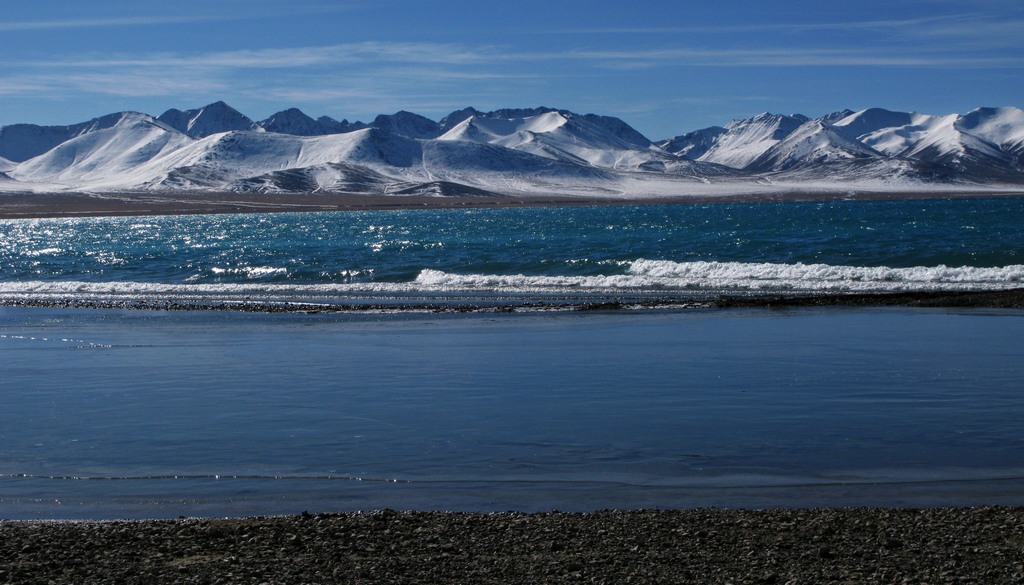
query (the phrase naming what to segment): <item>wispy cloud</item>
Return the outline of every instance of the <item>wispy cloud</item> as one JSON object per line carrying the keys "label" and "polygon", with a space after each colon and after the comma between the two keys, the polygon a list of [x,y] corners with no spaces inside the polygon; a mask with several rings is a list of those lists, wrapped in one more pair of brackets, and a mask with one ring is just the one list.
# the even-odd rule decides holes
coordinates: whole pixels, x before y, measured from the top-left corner
{"label": "wispy cloud", "polygon": [[503,58],[495,47],[483,46],[469,48],[459,45],[434,43],[364,42],[358,43],[310,47],[262,49],[199,53],[160,53],[137,55],[88,55],[81,58],[23,62],[14,66],[31,67],[140,67],[164,68],[185,67],[240,69],[294,68],[361,63],[378,64],[398,63],[464,65],[492,63]]}
{"label": "wispy cloud", "polygon": [[723,34],[732,35],[740,33],[798,31],[837,31],[841,30],[854,31],[893,29],[906,30],[929,25],[944,24],[960,21],[964,17],[937,16],[932,17],[908,19],[875,20],[807,23],[769,22],[753,24],[676,26],[656,27],[607,27],[550,29],[534,31],[540,34],[606,35],[611,34],[638,35],[681,34]]}
{"label": "wispy cloud", "polygon": [[963,13],[903,19],[852,20],[812,22],[768,22],[748,24],[645,27],[566,28],[537,31],[538,34],[548,34],[585,36],[638,36],[647,38],[652,43],[673,35],[698,36],[702,38],[727,38],[731,42],[743,41],[760,35],[764,39],[774,36],[796,33],[808,39],[820,32],[822,44],[839,42],[834,35],[838,32],[865,35],[858,39],[866,45],[906,45],[907,41],[916,41],[922,44],[916,49],[965,50],[996,50],[1011,47],[1024,47],[1024,15],[1017,11],[994,16],[990,13]]}
{"label": "wispy cloud", "polygon": [[[530,88],[549,75],[528,67],[506,67],[494,65],[509,62],[508,52],[492,46],[470,46],[441,43],[367,42],[324,46],[192,53],[94,54],[45,60],[0,63],[0,95],[15,97],[39,96],[59,100],[60,96],[89,94],[122,98],[172,98],[174,103],[215,98],[237,101],[251,100],[293,105],[332,104],[333,112],[365,112],[370,108],[386,112],[388,108],[445,109],[440,104],[461,104],[487,96],[508,95],[508,83]],[[533,60],[520,55],[513,59]]]}
{"label": "wispy cloud", "polygon": [[692,48],[666,48],[649,50],[587,51],[572,51],[566,54],[566,58],[594,61],[611,68],[635,68],[661,66],[721,67],[774,66],[780,67],[849,66],[893,67],[1024,67],[1024,55],[964,55],[959,53],[941,54],[894,54],[885,50],[835,49],[804,48],[796,50],[790,48],[742,49],[719,50]]}
{"label": "wispy cloud", "polygon": [[335,3],[329,6],[299,5],[291,3],[274,6],[274,1],[246,6],[247,10],[222,10],[218,13],[214,12],[217,4],[211,4],[210,9],[204,12],[185,15],[166,14],[162,15],[131,15],[85,18],[57,18],[42,20],[0,22],[0,32],[33,31],[150,26],[250,20],[273,17],[278,10],[287,9],[290,16],[307,16],[346,12],[352,9],[350,5]]}
{"label": "wispy cloud", "polygon": [[6,68],[17,70],[72,69],[76,71],[125,69],[197,74],[205,72],[229,73],[233,71],[278,69],[296,72],[334,67],[342,68],[339,73],[363,72],[373,69],[394,73],[396,67],[407,67],[400,73],[418,78],[469,79],[533,77],[529,70],[530,64],[581,63],[600,68],[635,69],[672,66],[715,67],[776,66],[781,67],[850,66],[899,67],[1024,67],[1024,53],[991,53],[963,51],[961,47],[904,47],[899,50],[884,46],[863,46],[844,48],[761,46],[746,48],[713,49],[678,45],[658,48],[627,48],[610,50],[572,49],[531,52],[493,45],[471,46],[451,43],[363,42],[311,47],[278,48],[197,53],[160,53],[124,55],[96,54],[67,59],[7,63]]}
{"label": "wispy cloud", "polygon": [[[577,104],[593,102],[592,110],[653,112],[666,107],[666,100],[646,102],[642,91],[631,94],[632,104],[619,102],[612,109],[601,105],[607,88],[627,78],[633,83],[643,69],[658,70],[653,75],[684,75],[692,69],[755,67],[802,68],[1003,68],[1010,72],[1024,67],[1024,51],[964,51],[962,43],[911,43],[898,47],[881,44],[779,46],[785,39],[744,40],[749,45],[736,48],[708,48],[670,40],[643,37],[605,49],[544,46],[535,50],[523,46],[488,44],[375,41],[312,46],[223,51],[67,54],[49,59],[18,59],[0,63],[0,97],[58,99],[71,95],[113,96],[120,98],[158,98],[176,105],[210,98],[326,108],[347,113],[403,109],[428,112],[468,104],[494,103],[500,107],[517,100],[564,94],[569,85],[600,90],[591,97],[574,97]],[[952,24],[930,19],[932,32]],[[699,107],[709,105],[700,101],[682,102],[678,106]],[[872,21],[871,26],[890,26],[889,21]]]}
{"label": "wispy cloud", "polygon": [[53,30],[59,29],[117,27],[192,23],[227,19],[223,17],[172,16],[133,16],[129,17],[94,18],[86,19],[60,19],[40,21],[0,22],[0,32]]}

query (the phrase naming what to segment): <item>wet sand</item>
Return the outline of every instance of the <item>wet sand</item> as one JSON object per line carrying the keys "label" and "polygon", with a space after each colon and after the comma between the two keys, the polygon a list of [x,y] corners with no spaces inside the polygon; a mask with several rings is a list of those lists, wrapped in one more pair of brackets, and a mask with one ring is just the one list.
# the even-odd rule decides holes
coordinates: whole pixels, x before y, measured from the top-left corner
{"label": "wet sand", "polygon": [[183,519],[176,521],[107,522],[0,522],[0,581],[26,583],[553,583],[1024,583],[1024,508],[983,508],[891,509],[604,511],[589,513],[498,513],[378,512],[239,519]]}
{"label": "wet sand", "polygon": [[260,193],[0,193],[0,219],[67,217],[299,212],[448,208],[528,207],[547,206],[684,204],[843,200],[918,199],[965,197],[1024,196],[1024,192],[985,191],[942,192],[916,192],[771,192],[730,195],[692,195],[672,197],[590,198],[574,196],[508,196],[486,193],[458,193],[444,196],[313,193],[268,194]]}

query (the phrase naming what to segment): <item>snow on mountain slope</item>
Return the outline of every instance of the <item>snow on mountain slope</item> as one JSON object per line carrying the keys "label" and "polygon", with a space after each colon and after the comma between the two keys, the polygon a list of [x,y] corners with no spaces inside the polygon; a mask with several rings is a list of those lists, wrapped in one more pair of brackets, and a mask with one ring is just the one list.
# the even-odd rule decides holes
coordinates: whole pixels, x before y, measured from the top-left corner
{"label": "snow on mountain slope", "polygon": [[0,156],[14,162],[21,162],[44,153],[58,145],[77,136],[108,128],[118,123],[125,113],[121,112],[107,115],[77,124],[65,126],[40,126],[32,124],[16,124],[0,128]]}
{"label": "snow on mountain slope", "polygon": [[440,120],[439,125],[441,134],[446,133],[460,123],[468,118],[475,116],[485,117],[486,114],[472,107],[468,107],[449,114]]}
{"label": "snow on mountain slope", "polygon": [[16,163],[0,156],[0,172],[11,170],[16,164]]}
{"label": "snow on mountain slope", "polygon": [[112,126],[80,135],[65,142],[45,153],[20,164],[10,173],[14,178],[26,182],[59,183],[75,186],[89,185],[98,188],[136,183],[145,177],[148,164],[191,143],[191,139],[146,114],[129,112],[120,115],[120,119]]}
{"label": "snow on mountain slope", "polygon": [[[915,113],[908,113],[906,118],[891,117],[892,122],[906,121],[901,125],[885,126],[882,120],[874,120],[875,124],[863,124],[863,128],[871,131],[855,136],[858,140],[876,150],[890,156],[897,156],[913,147],[913,145],[926,138],[928,134],[945,125],[953,124],[957,115],[945,116],[937,116]],[[852,135],[855,130],[848,130],[849,126],[841,125],[845,120],[835,124],[838,129],[846,131],[847,135]]]}
{"label": "snow on mountain slope", "polygon": [[222,101],[218,101],[198,109],[183,111],[175,109],[171,109],[160,115],[157,119],[171,127],[193,138],[202,138],[213,134],[231,131],[250,130],[258,127],[256,123]]}
{"label": "snow on mountain slope", "polygon": [[945,166],[962,173],[974,176],[1011,176],[1015,173],[1012,158],[995,145],[979,137],[960,131],[956,124],[959,117],[955,115],[943,117],[942,123],[936,125],[905,150],[900,153],[901,157],[912,158]]}
{"label": "snow on mountain slope", "polygon": [[1024,169],[1024,110],[1013,107],[1001,108],[978,108],[962,116],[956,121],[955,125],[958,130],[974,135],[1000,147],[1003,152],[1014,158],[1018,168]]}
{"label": "snow on mountain slope", "polygon": [[694,160],[705,154],[727,130],[723,127],[716,126],[706,128],[688,133],[658,142],[657,146],[674,155]]}
{"label": "snow on mountain slope", "polygon": [[447,140],[423,142],[423,166],[433,177],[442,176],[447,179],[462,178],[467,174],[479,172],[504,173],[538,176],[564,176],[598,178],[606,178],[612,175],[607,171],[587,165],[572,164],[556,158],[546,157],[523,151],[513,149],[500,145],[482,142]]}
{"label": "snow on mountain slope", "polygon": [[817,120],[812,120],[803,124],[748,165],[747,170],[762,171],[784,170],[792,168],[823,165],[840,161],[884,157],[881,153],[844,134],[839,132],[824,122]]}
{"label": "snow on mountain slope", "polygon": [[420,161],[421,149],[417,141],[370,128],[354,132],[311,137],[265,132],[234,132],[210,136],[185,149],[169,159],[162,176],[153,178],[147,187],[182,189],[220,187],[224,188],[239,181],[281,171],[311,167],[322,167],[335,163],[347,163],[364,165],[372,169],[384,169],[400,174]]}
{"label": "snow on mountain slope", "polygon": [[532,110],[503,110],[486,114],[471,115],[439,137],[438,141],[470,141],[498,145],[511,149],[574,164],[586,165],[610,169],[637,169],[653,160],[672,159],[667,154],[651,147],[650,141],[618,119],[591,115],[578,116],[568,112],[541,108]]}
{"label": "snow on mountain slope", "polygon": [[1018,144],[1024,142],[1024,110],[1014,107],[1005,107],[1001,108],[978,108],[960,117],[954,125],[960,130],[977,136],[997,145],[1012,144]]}
{"label": "snow on mountain slope", "polygon": [[892,192],[907,191],[958,189],[978,187],[950,169],[910,159],[892,158],[865,158],[840,161],[821,166],[804,166],[760,175],[761,180],[782,189],[830,191],[848,189]]}
{"label": "snow on mountain slope", "polygon": [[[480,192],[529,194],[593,190],[596,183],[613,184],[619,179],[616,175],[593,167],[576,165],[491,144],[469,141],[411,140],[373,128],[344,135],[301,140],[303,151],[278,163],[281,169],[271,171],[266,161],[249,167],[235,178],[220,174],[218,178],[228,190],[284,191],[289,190],[408,194],[438,194],[476,190]],[[203,176],[210,177],[212,173],[210,157],[206,154],[203,159],[187,167],[189,176],[194,177],[201,167]],[[219,152],[216,161],[224,161]],[[343,162],[324,162],[330,159]]]}
{"label": "snow on mountain slope", "polygon": [[806,116],[798,115],[791,116],[763,113],[752,118],[732,121],[726,127],[727,132],[721,135],[712,147],[697,159],[700,161],[715,163],[739,169],[744,168],[803,124],[809,120]]}
{"label": "snow on mountain slope", "polygon": [[890,156],[905,157],[947,166],[956,171],[974,175],[990,173],[1004,176],[1012,165],[1020,163],[1020,155],[1024,153],[1024,110],[1010,108],[980,108],[962,116],[956,114],[936,116],[913,113],[891,112],[877,108],[855,113],[836,123],[835,127],[858,137],[860,141]]}
{"label": "snow on mountain slope", "polygon": [[239,179],[227,184],[225,190],[237,192],[292,192],[306,192],[310,193],[333,192],[368,194],[378,194],[386,192],[396,184],[395,180],[363,166],[343,163],[328,163],[299,168],[292,168]]}
{"label": "snow on mountain slope", "polygon": [[897,128],[912,125],[915,114],[902,112],[895,112],[880,108],[872,108],[852,113],[836,121],[831,125],[854,138],[860,138],[884,129]]}
{"label": "snow on mountain slope", "polygon": [[822,116],[817,119],[830,125],[833,125],[837,122],[855,113],[854,111],[847,109],[843,109],[845,110],[835,112]]}

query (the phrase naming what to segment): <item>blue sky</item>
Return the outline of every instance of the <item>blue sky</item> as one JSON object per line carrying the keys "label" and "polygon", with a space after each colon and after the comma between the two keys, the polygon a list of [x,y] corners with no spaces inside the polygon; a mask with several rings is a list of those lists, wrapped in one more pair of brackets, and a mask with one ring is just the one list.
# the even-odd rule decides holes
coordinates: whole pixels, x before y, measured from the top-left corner
{"label": "blue sky", "polygon": [[221,99],[257,121],[287,107],[298,107],[310,115],[363,120],[404,109],[436,119],[468,105],[484,110],[542,105],[621,117],[653,140],[766,111],[817,116],[836,110],[872,107],[940,114],[966,111],[981,106],[1024,106],[1024,2],[1017,0],[702,1],[519,0],[512,2],[357,0],[350,1],[260,0],[89,0],[6,0],[0,22],[0,123],[70,124],[115,111],[134,110],[157,115],[169,108],[190,109]]}

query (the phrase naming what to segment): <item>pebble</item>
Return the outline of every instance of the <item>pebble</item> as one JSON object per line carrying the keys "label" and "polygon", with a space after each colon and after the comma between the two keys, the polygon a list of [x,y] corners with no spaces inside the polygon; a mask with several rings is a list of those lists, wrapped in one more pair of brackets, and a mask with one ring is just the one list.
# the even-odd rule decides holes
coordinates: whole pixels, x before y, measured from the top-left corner
{"label": "pebble", "polygon": [[1019,583],[1024,569],[1024,508],[986,507],[978,508],[790,510],[610,510],[588,513],[495,514],[387,511],[239,519],[120,522],[0,522],[0,582],[36,583],[103,582],[142,583],[311,583],[332,582],[389,583],[533,583],[551,581],[610,583],[818,583],[873,582],[950,583],[962,582]]}

